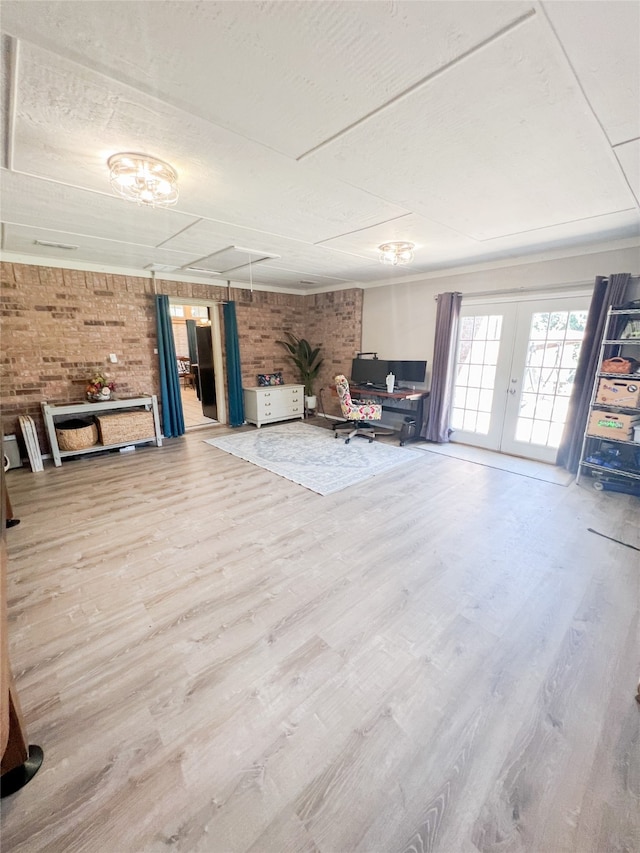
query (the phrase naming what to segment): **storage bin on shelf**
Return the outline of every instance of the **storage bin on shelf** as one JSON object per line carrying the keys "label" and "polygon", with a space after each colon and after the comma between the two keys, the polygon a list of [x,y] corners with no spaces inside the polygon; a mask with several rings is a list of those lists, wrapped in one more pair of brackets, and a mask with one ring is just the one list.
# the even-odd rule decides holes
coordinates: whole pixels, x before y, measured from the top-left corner
{"label": "storage bin on shelf", "polygon": [[629,441],[633,440],[634,427],[640,423],[640,415],[615,413],[594,409],[591,413],[587,430],[587,435],[616,440]]}
{"label": "storage bin on shelf", "polygon": [[98,430],[94,421],[89,419],[76,418],[61,422],[56,425],[56,433],[59,449],[63,451],[76,451],[91,447],[97,444],[98,438]]}
{"label": "storage bin on shelf", "polygon": [[598,388],[595,402],[623,407],[633,408],[640,407],[640,376],[636,379],[628,379],[600,378]]}
{"label": "storage bin on shelf", "polygon": [[101,443],[105,445],[119,444],[124,442],[141,440],[147,438],[151,440],[155,439],[154,417],[152,411],[131,411],[127,412],[111,413],[97,416],[98,425]]}

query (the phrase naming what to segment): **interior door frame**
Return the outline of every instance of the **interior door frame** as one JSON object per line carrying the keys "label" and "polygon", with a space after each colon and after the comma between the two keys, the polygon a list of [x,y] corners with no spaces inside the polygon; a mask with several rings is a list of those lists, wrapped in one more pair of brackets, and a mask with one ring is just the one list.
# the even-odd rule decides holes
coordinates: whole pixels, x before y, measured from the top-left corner
{"label": "interior door frame", "polygon": [[170,296],[169,301],[170,305],[174,305],[204,307],[208,309],[208,313],[211,324],[211,338],[213,354],[214,374],[218,423],[223,424],[228,423],[226,396],[225,391],[226,387],[222,346],[221,302],[199,298]]}

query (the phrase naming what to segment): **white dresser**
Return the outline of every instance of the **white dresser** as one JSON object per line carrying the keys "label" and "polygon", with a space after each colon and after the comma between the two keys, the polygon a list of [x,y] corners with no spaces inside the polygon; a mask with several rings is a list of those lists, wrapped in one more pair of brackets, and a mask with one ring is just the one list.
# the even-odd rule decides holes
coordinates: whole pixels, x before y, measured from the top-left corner
{"label": "white dresser", "polygon": [[245,420],[259,427],[263,424],[297,418],[304,418],[304,385],[287,385],[244,388]]}

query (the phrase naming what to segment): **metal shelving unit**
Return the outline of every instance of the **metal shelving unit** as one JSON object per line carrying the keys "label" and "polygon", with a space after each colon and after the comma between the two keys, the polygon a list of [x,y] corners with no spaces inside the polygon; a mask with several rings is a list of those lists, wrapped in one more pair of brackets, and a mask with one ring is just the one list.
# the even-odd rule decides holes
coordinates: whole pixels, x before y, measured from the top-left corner
{"label": "metal shelving unit", "polygon": [[[588,473],[593,477],[593,488],[617,490],[640,495],[640,443],[633,440],[590,434],[588,423],[584,434],[577,476],[577,483],[583,474]],[[613,333],[619,333],[618,325],[621,317],[640,320],[640,309],[621,309],[611,308],[608,313],[604,336],[600,349],[598,364],[589,407],[590,416],[595,409],[610,412],[614,415],[635,415],[640,425],[640,396],[635,407],[597,401],[600,379],[620,380],[635,383],[640,387],[640,373],[623,374],[600,371],[602,364],[606,359],[622,355],[640,360],[640,338],[629,338],[609,337]]]}

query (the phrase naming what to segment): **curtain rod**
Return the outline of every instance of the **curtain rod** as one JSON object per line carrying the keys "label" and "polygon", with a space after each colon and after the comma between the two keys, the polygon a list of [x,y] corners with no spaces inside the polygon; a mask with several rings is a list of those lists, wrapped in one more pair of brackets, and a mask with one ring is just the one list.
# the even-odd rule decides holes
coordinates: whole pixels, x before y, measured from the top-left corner
{"label": "curtain rod", "polygon": [[[565,290],[581,289],[594,285],[595,281],[586,281],[568,284],[561,284],[547,285],[536,289],[518,288],[462,293],[455,290],[464,298],[489,297],[507,295],[525,294],[534,296],[539,293],[554,292]],[[640,282],[640,276],[634,275],[630,275],[630,284],[635,284]],[[610,277],[604,275],[601,280],[608,282]],[[433,297],[437,302],[438,296],[437,294]]]}
{"label": "curtain rod", "polygon": [[[480,291],[472,291],[465,293],[454,291],[459,294],[464,298],[489,297],[505,295],[505,296],[521,294],[534,296],[539,293],[552,292],[556,292],[560,290],[584,289],[585,287],[592,286],[593,281],[568,284],[561,284],[549,285],[533,289],[523,288],[525,287]],[[437,294],[433,297],[437,302],[439,294]]]}

